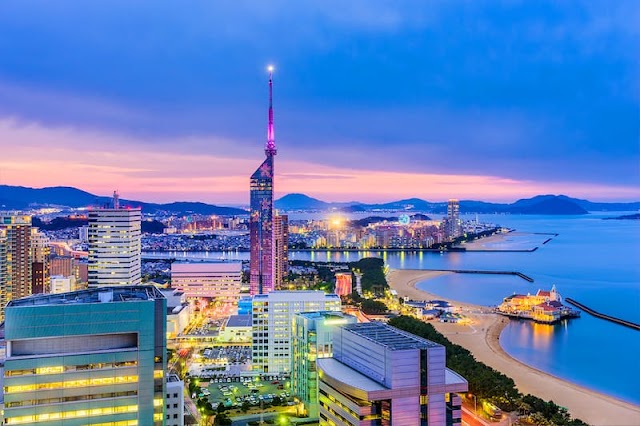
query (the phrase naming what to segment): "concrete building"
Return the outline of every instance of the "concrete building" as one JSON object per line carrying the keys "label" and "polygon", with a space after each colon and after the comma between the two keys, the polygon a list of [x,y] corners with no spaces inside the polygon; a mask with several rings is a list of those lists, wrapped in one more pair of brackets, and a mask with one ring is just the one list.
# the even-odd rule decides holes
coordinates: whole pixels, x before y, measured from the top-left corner
{"label": "concrete building", "polygon": [[174,374],[167,375],[165,406],[166,407],[165,422],[165,426],[184,426],[184,382],[180,380],[178,376]]}
{"label": "concrete building", "polygon": [[333,331],[336,326],[357,323],[357,317],[334,311],[322,311],[300,313],[294,316],[293,327],[293,348],[291,378],[292,388],[292,394],[298,397],[304,406],[305,414],[311,418],[318,418],[319,414],[318,399],[318,380],[316,360],[320,358],[325,358],[333,356]]}
{"label": "concrete building", "polygon": [[20,424],[56,426],[104,425],[165,425],[165,395],[166,347],[165,328],[166,300],[153,286],[113,286],[56,295],[39,295],[12,301],[6,307],[5,337],[7,345],[4,386],[6,424]]}
{"label": "concrete building", "polygon": [[247,342],[251,342],[252,338],[252,315],[231,315],[220,331],[219,336],[219,340],[222,342],[234,343],[241,342],[245,343]]}
{"label": "concrete building", "polygon": [[183,332],[190,322],[192,315],[192,305],[188,303],[184,294],[184,293],[174,289],[158,289],[164,295],[167,300],[167,339],[174,339]]}
{"label": "concrete building", "polygon": [[273,232],[274,244],[274,282],[275,288],[282,288],[283,282],[288,273],[289,268],[288,259],[288,246],[289,240],[288,219],[288,215],[276,215],[274,218],[274,228]]}
{"label": "concrete building", "polygon": [[107,208],[90,210],[88,216],[88,246],[89,250],[88,275],[88,287],[123,285],[138,285],[141,281],[141,222],[142,214],[140,208],[120,208],[115,197],[114,202],[114,208]]}
{"label": "concrete building", "polygon": [[0,215],[0,227],[4,232],[6,240],[5,245],[6,249],[5,264],[4,268],[6,272],[4,287],[0,288],[0,321],[4,320],[4,308],[7,302],[24,297],[28,296],[32,294],[32,271],[31,232],[31,216]]}
{"label": "concrete building", "polygon": [[468,391],[468,384],[465,379],[445,367],[445,350],[443,346],[379,322],[369,322],[336,327],[333,337],[333,357],[318,359],[320,426],[339,425],[366,425],[383,424],[393,426],[415,425],[426,426],[461,425],[460,397],[454,393]]}
{"label": "concrete building", "polygon": [[52,294],[57,294],[69,292],[78,290],[76,286],[76,281],[74,276],[66,276],[68,277],[60,276],[52,276],[50,282],[51,287],[49,292]]}
{"label": "concrete building", "polygon": [[239,299],[242,282],[242,266],[241,262],[173,262],[171,265],[171,287],[184,293],[187,299],[207,298],[224,300],[222,301],[234,302]]}
{"label": "concrete building", "polygon": [[50,255],[49,240],[44,233],[39,232],[38,228],[32,228],[31,231],[32,277],[32,294],[50,293],[50,276],[49,259]]}
{"label": "concrete building", "polygon": [[276,374],[287,373],[291,371],[292,334],[293,316],[301,312],[324,311],[341,311],[341,300],[336,294],[326,294],[321,291],[274,291],[264,295],[257,295],[253,296],[252,367],[255,372]]}
{"label": "concrete building", "polygon": [[448,201],[447,210],[446,224],[445,229],[446,237],[451,240],[456,238],[462,235],[462,228],[461,221],[459,215],[460,212],[459,207],[459,200],[455,199],[451,199]]}

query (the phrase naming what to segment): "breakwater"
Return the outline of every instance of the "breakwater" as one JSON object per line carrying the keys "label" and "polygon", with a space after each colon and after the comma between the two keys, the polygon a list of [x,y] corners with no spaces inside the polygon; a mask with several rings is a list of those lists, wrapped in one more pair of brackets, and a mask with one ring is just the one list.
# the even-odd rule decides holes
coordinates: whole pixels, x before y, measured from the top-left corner
{"label": "breakwater", "polygon": [[516,271],[501,271],[479,270],[472,270],[450,269],[424,269],[422,270],[451,272],[465,274],[485,274],[508,275],[514,275],[519,277],[529,282],[534,282],[534,279],[520,272]]}
{"label": "breakwater", "polygon": [[565,298],[566,302],[581,309],[586,312],[596,317],[625,326],[629,327],[636,330],[640,330],[640,324],[625,320],[598,312],[570,298]]}

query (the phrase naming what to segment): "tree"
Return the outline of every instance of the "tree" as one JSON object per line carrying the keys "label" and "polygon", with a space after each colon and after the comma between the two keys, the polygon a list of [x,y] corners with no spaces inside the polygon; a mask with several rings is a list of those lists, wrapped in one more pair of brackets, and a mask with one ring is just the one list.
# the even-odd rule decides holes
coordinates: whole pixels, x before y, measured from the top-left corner
{"label": "tree", "polygon": [[274,406],[281,405],[282,402],[280,397],[279,396],[275,396],[272,401],[272,403]]}
{"label": "tree", "polygon": [[249,402],[248,401],[244,401],[241,406],[241,410],[246,413],[249,410],[250,406]]}
{"label": "tree", "polygon": [[232,421],[226,414],[222,413],[221,414],[217,414],[215,418],[215,425],[226,426],[232,425]]}

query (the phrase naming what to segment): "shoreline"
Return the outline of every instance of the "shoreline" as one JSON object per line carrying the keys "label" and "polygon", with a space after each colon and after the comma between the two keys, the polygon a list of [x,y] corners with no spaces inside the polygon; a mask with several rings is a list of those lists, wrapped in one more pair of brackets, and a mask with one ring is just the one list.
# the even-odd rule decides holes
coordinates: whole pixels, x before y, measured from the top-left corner
{"label": "shoreline", "polygon": [[418,300],[440,299],[449,301],[453,305],[459,307],[464,314],[472,319],[473,323],[469,325],[429,321],[435,328],[452,342],[471,351],[476,359],[505,374],[513,379],[519,391],[524,394],[529,393],[546,400],[552,400],[558,405],[567,407],[572,417],[580,419],[592,425],[631,426],[640,424],[640,406],[574,383],[526,364],[510,356],[501,346],[499,340],[501,332],[508,325],[510,320],[491,312],[489,307],[447,299],[419,289],[415,286],[420,282],[450,273],[445,271],[405,270],[392,270],[387,277],[391,288],[397,291],[398,296]]}

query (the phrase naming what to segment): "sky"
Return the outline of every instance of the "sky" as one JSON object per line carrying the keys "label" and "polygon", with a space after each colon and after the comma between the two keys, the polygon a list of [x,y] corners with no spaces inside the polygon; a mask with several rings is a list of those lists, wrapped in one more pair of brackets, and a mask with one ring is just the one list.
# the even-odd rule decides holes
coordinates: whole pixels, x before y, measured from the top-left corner
{"label": "sky", "polygon": [[274,0],[166,1],[114,0],[70,1],[3,0],[0,4],[0,184],[31,186],[73,186],[104,196],[118,188],[123,198],[147,201],[201,201],[218,204],[247,204],[250,175],[264,158],[268,104],[267,63],[275,65],[274,84],[277,196],[298,191],[327,201],[384,202],[413,196],[436,202],[450,198],[511,201],[539,194],[555,193],[603,201],[640,201],[640,2],[633,0],[538,1],[380,0]]}

